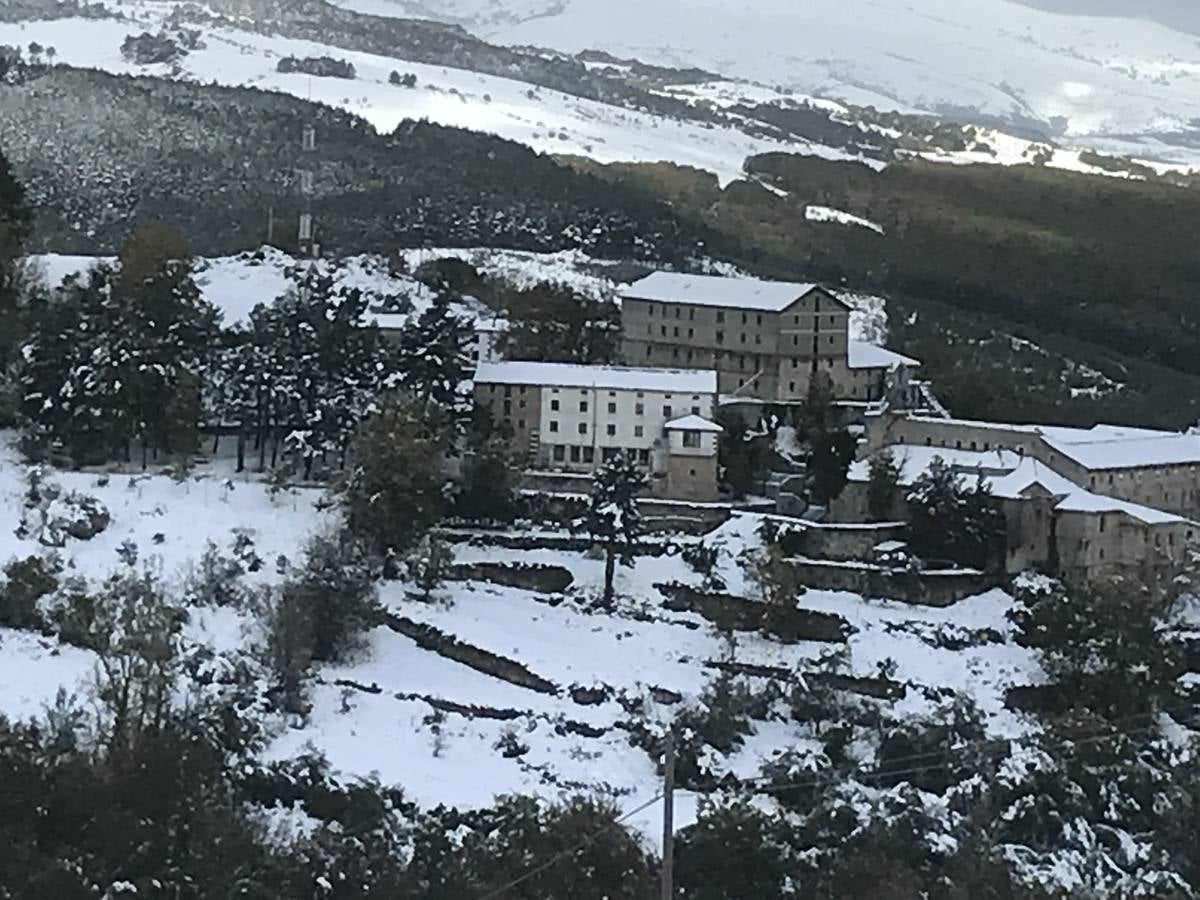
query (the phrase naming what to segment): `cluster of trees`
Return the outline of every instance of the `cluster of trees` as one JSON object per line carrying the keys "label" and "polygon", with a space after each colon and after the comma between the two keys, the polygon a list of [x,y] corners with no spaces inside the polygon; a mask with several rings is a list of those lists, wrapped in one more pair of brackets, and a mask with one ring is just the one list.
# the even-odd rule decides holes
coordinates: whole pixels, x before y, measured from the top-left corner
{"label": "cluster of trees", "polygon": [[[397,246],[501,246],[542,251],[581,249],[596,256],[681,262],[712,250],[717,240],[703,228],[684,224],[675,210],[642,192],[585,175],[522,146],[490,135],[408,121],[384,136],[353,114],[281,94],[147,77],[129,78],[59,66],[0,93],[0,140],[40,205],[37,248],[67,253],[113,253],[128,234],[130,223],[159,220],[181,223],[196,253],[213,257],[260,246],[266,235],[269,208],[274,207],[277,222],[294,222],[302,209],[290,173],[316,166],[312,208],[323,248],[335,253],[390,252]],[[301,132],[310,123],[317,129],[319,160],[302,160]]]}
{"label": "cluster of trees", "polygon": [[324,56],[299,58],[291,55],[280,59],[277,65],[277,70],[282,73],[298,73],[310,75],[316,77],[326,77],[348,79],[353,80],[356,76],[355,66],[347,61]]}
{"label": "cluster of trees", "polygon": [[344,469],[351,445],[363,422],[392,394],[413,404],[423,421],[445,434],[443,451],[461,434],[465,422],[460,386],[466,374],[472,327],[454,313],[448,294],[437,297],[393,346],[368,319],[368,296],[338,283],[319,266],[296,268],[285,295],[253,309],[245,322],[223,329],[218,311],[199,294],[187,245],[174,230],[154,224],[137,232],[122,248],[116,265],[102,263],[51,291],[36,285],[10,307],[23,332],[16,375],[28,448],[34,452],[61,451],[77,461],[129,460],[132,452],[140,452],[142,465],[164,453],[188,457],[196,450],[202,429],[236,437],[240,467],[246,464],[247,451],[256,452],[260,469],[276,469],[282,461],[309,480],[319,462]]}

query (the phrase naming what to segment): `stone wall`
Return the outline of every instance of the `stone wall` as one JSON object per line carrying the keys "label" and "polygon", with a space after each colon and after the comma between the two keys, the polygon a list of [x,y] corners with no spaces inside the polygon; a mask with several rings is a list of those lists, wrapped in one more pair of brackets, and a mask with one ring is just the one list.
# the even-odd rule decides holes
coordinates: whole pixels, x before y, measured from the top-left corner
{"label": "stone wall", "polygon": [[860,563],[847,563],[799,558],[789,560],[804,586],[816,589],[851,592],[867,598],[892,599],[911,604],[944,607],[999,586],[1004,582],[1003,577],[968,570],[948,572],[935,571],[916,573]]}

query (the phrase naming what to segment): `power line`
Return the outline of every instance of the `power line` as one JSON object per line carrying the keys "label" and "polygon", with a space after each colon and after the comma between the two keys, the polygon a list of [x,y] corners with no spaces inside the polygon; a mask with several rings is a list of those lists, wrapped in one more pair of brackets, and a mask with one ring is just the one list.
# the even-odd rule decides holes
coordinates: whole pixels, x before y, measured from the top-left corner
{"label": "power line", "polygon": [[[755,787],[755,793],[770,794],[781,791],[826,786],[835,780],[869,781],[947,770],[954,764],[945,758],[948,753],[984,748],[1009,748],[1013,745],[1036,745],[1045,735],[1027,735],[1014,738],[999,738],[962,742],[940,750],[891,758],[888,763],[900,763],[928,761],[926,765],[915,765],[908,768],[869,771],[862,768],[862,763],[850,771],[834,772],[804,780],[781,782],[772,782],[766,777],[716,780],[688,788],[689,792],[699,794],[710,790]],[[559,852],[542,864],[514,880],[481,896],[478,900],[492,900],[551,868],[565,857],[572,856],[585,848],[601,835],[666,798],[666,793],[660,793],[649,800],[623,813],[570,848]],[[1062,748],[1102,743],[1120,738],[1146,733],[1158,726],[1148,720],[1142,727],[1114,730],[1110,728],[1071,737],[1060,737],[1043,746]],[[1161,714],[1197,711],[1196,703],[1187,703],[1108,721],[1111,725],[1154,719]]]}
{"label": "power line", "polygon": [[500,896],[551,868],[564,858],[574,855],[585,848],[601,835],[654,805],[665,798],[661,793],[642,804],[623,813],[617,818],[588,835],[575,845],[554,855],[544,863],[521,876],[481,896],[478,900],[492,900]]}

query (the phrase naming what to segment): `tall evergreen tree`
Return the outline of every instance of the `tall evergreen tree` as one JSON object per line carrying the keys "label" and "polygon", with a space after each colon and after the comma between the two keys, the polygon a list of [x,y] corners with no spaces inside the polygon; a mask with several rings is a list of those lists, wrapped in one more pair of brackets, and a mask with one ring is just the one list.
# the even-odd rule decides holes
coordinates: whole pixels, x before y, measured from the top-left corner
{"label": "tall evergreen tree", "polygon": [[614,590],[613,586],[616,560],[628,561],[641,529],[641,515],[636,499],[646,484],[645,477],[632,460],[622,453],[601,464],[594,472],[592,493],[586,527],[595,541],[603,546],[605,553],[605,575],[603,601],[606,606],[612,605]]}
{"label": "tall evergreen tree", "polygon": [[456,421],[464,400],[462,385],[469,372],[469,347],[474,337],[471,322],[455,314],[451,306],[451,293],[441,289],[432,304],[421,313],[416,322],[402,333],[397,350],[398,386],[423,408]]}
{"label": "tall evergreen tree", "polygon": [[7,368],[12,347],[11,339],[17,334],[17,311],[19,296],[19,266],[25,242],[29,235],[32,218],[23,187],[17,180],[6,157],[0,151],[0,378]]}

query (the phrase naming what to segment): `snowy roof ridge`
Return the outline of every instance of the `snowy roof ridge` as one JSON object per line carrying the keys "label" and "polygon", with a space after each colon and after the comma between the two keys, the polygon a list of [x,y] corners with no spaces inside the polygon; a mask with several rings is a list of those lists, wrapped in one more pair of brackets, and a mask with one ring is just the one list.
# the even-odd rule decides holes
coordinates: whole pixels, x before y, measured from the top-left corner
{"label": "snowy roof ridge", "polygon": [[[628,285],[621,293],[624,298],[669,303],[684,303],[738,309],[778,312],[814,290],[822,289],[820,285],[813,283],[770,281],[752,278],[703,275],[658,271]],[[840,298],[830,294],[840,304],[850,310],[850,305]]]}
{"label": "snowy roof ridge", "polygon": [[691,414],[667,422],[664,427],[668,430],[677,430],[698,431],[712,433],[719,433],[724,431],[723,427],[711,420],[695,414]]}
{"label": "snowy roof ridge", "polygon": [[659,391],[698,394],[715,394],[717,390],[717,373],[712,370],[609,366],[593,366],[564,363],[513,361],[479,363],[474,379],[478,383],[519,384],[536,386]]}
{"label": "snowy roof ridge", "polygon": [[890,369],[899,366],[918,367],[922,364],[916,359],[897,353],[882,346],[861,340],[849,339],[847,347],[847,357],[849,369],[886,368]]}

